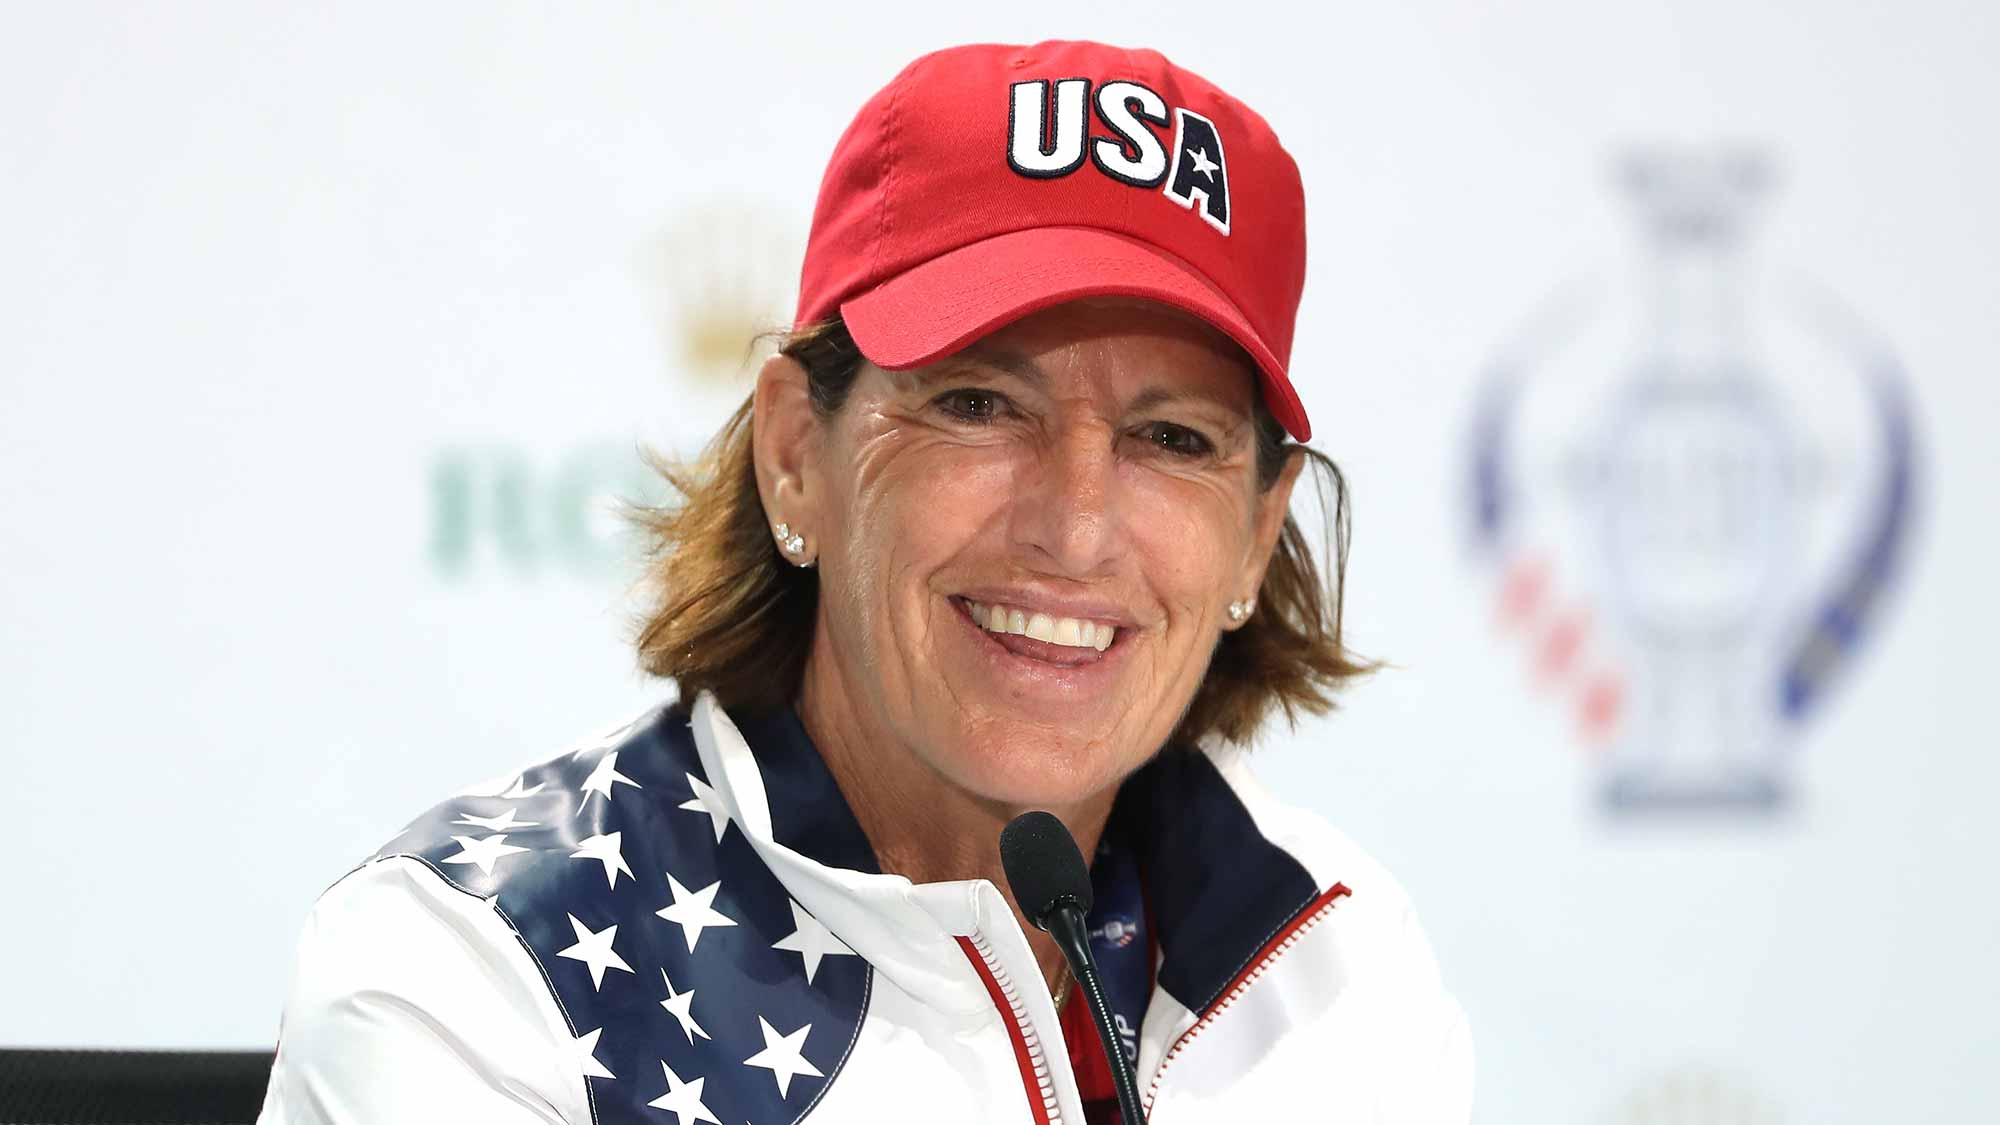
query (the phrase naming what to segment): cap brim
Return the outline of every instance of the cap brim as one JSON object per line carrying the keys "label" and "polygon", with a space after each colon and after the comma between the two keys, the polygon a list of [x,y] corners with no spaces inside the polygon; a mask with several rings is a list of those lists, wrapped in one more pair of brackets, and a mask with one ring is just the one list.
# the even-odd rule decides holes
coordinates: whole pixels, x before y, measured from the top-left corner
{"label": "cap brim", "polygon": [[1156,301],[1202,318],[1242,347],[1257,365],[1265,404],[1288,433],[1301,442],[1310,438],[1310,425],[1285,370],[1233,303],[1198,273],[1138,239],[1098,229],[1064,227],[1015,231],[964,246],[921,264],[842,304],[841,313],[851,334],[867,359],[886,369],[914,368],[951,354],[991,332],[1032,313],[1067,301],[1098,296],[1126,296]]}

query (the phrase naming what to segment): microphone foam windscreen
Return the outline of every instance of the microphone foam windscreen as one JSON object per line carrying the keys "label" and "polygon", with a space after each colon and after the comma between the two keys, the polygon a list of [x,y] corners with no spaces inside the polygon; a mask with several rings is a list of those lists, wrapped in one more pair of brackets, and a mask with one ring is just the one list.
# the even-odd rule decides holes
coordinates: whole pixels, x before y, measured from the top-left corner
{"label": "microphone foam windscreen", "polygon": [[1088,869],[1070,832],[1056,816],[1044,811],[1031,811],[1014,818],[1002,831],[999,843],[1003,868],[1016,901],[1027,916],[1038,925],[1063,898],[1071,899],[1086,914],[1094,902]]}

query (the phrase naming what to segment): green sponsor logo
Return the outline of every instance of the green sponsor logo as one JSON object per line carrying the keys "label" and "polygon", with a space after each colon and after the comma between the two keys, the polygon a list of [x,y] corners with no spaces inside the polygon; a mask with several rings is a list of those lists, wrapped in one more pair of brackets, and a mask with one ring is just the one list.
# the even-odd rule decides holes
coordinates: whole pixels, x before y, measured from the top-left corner
{"label": "green sponsor logo", "polygon": [[645,463],[635,443],[608,440],[580,444],[550,457],[511,445],[445,448],[434,454],[429,469],[429,559],[434,573],[444,580],[462,580],[489,573],[525,578],[556,577],[602,579],[635,571],[640,555],[640,540],[624,513],[628,504],[660,504],[667,487]]}

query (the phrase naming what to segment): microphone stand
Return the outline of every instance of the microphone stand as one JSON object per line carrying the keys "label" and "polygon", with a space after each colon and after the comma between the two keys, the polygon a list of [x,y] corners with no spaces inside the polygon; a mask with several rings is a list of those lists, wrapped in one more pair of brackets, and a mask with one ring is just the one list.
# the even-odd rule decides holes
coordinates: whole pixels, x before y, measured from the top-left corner
{"label": "microphone stand", "polygon": [[1139,1098],[1133,1069],[1120,1041],[1098,967],[1089,946],[1086,916],[1094,899],[1088,870],[1073,837],[1060,819],[1047,811],[1024,812],[1009,822],[1000,835],[999,850],[1005,874],[1023,915],[1054,939],[1086,999],[1116,1087],[1122,1125],[1145,1125],[1146,1119]]}
{"label": "microphone stand", "polygon": [[1146,1120],[1137,1090],[1135,1073],[1118,1036],[1108,1000],[1104,993],[1101,975],[1090,950],[1085,914],[1070,898],[1059,899],[1047,914],[1037,920],[1037,924],[1054,938],[1084,995],[1113,1076],[1123,1125],[1145,1125]]}

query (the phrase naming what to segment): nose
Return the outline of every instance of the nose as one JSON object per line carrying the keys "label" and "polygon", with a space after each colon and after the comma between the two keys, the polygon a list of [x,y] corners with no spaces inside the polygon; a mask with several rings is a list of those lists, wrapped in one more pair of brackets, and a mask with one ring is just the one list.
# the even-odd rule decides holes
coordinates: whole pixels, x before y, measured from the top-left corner
{"label": "nose", "polygon": [[1012,520],[1015,543],[1038,557],[1051,570],[1065,577],[1084,578],[1102,573],[1116,555],[1123,532],[1119,522],[1118,483],[1114,436],[1109,425],[1097,419],[1068,419],[1047,441],[1034,447],[1031,464],[1017,477]]}

